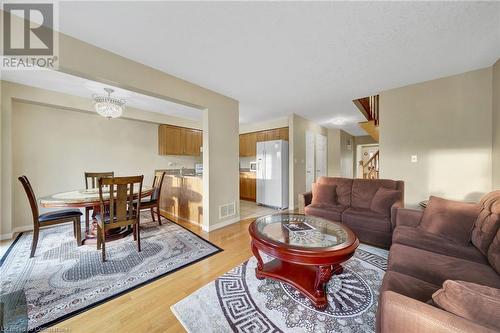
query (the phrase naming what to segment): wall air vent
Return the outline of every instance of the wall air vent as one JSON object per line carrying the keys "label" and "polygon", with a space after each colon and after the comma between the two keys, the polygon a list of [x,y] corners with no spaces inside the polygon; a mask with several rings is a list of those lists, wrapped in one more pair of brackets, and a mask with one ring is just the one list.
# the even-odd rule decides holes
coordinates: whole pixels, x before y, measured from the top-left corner
{"label": "wall air vent", "polygon": [[236,211],[234,202],[219,206],[219,218],[223,219],[224,218],[230,217],[235,215]]}

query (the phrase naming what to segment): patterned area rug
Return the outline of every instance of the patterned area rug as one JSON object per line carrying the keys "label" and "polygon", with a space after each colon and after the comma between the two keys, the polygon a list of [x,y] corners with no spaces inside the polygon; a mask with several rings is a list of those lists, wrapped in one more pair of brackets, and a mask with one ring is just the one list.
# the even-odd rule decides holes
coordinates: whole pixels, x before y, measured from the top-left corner
{"label": "patterned area rug", "polygon": [[[189,333],[203,332],[371,332],[375,331],[375,321],[378,293],[387,264],[387,251],[364,245],[360,245],[353,258],[343,264],[344,270],[342,274],[333,276],[327,286],[329,306],[322,312],[313,307],[311,302],[295,289],[287,284],[268,279],[258,280],[255,276],[256,261],[253,257],[176,304],[171,309]],[[272,259],[266,256],[265,261]]]}
{"label": "patterned area rug", "polygon": [[221,249],[175,223],[162,219],[163,225],[159,226],[157,222],[152,222],[149,214],[144,214],[141,220],[141,253],[137,252],[137,247],[131,235],[123,239],[107,243],[106,249],[107,261],[102,263],[101,252],[96,250],[96,245],[85,245],[77,248],[73,235],[73,225],[66,225],[42,229],[35,257],[29,258],[32,234],[31,232],[20,235],[2,259],[0,269],[0,296],[21,290],[25,293],[28,311],[28,329],[34,331],[50,326],[60,321],[157,279],[221,251]]}

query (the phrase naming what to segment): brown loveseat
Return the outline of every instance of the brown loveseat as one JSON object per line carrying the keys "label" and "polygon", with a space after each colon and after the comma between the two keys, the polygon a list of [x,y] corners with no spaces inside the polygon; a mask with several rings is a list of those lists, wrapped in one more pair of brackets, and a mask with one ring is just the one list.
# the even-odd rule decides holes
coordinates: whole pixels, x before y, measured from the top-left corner
{"label": "brown loveseat", "polygon": [[[494,288],[500,288],[500,190],[485,195],[477,205],[470,205],[470,208],[460,210],[455,207],[460,203],[447,201],[444,211],[436,212],[435,216],[442,221],[448,219],[449,226],[455,227],[450,232],[439,235],[440,230],[428,232],[429,225],[423,225],[427,219],[422,211],[398,208],[396,216],[396,227],[393,234],[393,243],[390,250],[387,272],[384,277],[381,289],[377,323],[377,331],[383,332],[493,332],[499,329],[470,318],[464,318],[444,310],[432,303],[434,293],[442,288],[445,280],[465,281]],[[465,243],[450,240],[449,236],[463,225],[462,221],[469,219],[472,215],[471,228],[465,231],[469,241]],[[498,318],[500,314],[500,307],[490,307],[488,311],[498,311],[485,314],[488,318]],[[469,301],[461,304],[473,312],[475,302]],[[432,216],[433,212],[425,212]],[[447,213],[446,207],[451,208]]]}
{"label": "brown loveseat", "polygon": [[[355,179],[332,177],[318,177],[317,184],[328,184],[336,186],[336,202],[317,204],[312,204],[312,192],[303,193],[299,195],[299,212],[325,218],[329,220],[341,222],[345,224],[355,232],[361,242],[367,243],[382,247],[387,248],[391,245],[392,233],[395,226],[395,212],[397,208],[403,206],[404,192],[404,182],[385,179],[376,179],[372,180],[364,179]],[[372,200],[379,188],[384,188],[392,190],[396,190],[400,192],[400,196],[388,210],[388,214],[381,214],[370,209]]]}

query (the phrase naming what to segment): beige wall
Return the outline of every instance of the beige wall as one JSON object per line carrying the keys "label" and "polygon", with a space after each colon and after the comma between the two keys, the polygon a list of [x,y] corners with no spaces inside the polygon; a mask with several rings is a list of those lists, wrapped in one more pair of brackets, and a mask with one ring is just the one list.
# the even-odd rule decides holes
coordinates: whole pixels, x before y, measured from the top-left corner
{"label": "beige wall", "polygon": [[339,129],[331,128],[327,130],[327,144],[328,152],[327,150],[328,163],[327,168],[328,166],[328,173],[327,173],[329,177],[341,177],[341,153],[340,134],[341,130]]}
{"label": "beige wall", "polygon": [[239,128],[239,132],[240,134],[249,133],[253,132],[266,130],[271,129],[280,128],[289,126],[289,118],[287,117],[281,117],[283,118],[278,118],[266,121],[261,122],[257,122],[245,124],[240,124]]}
{"label": "beige wall", "polygon": [[306,150],[306,131],[310,131],[327,136],[327,130],[317,124],[295,114],[292,114],[289,118],[289,162],[290,166],[289,173],[289,207],[297,207],[298,194],[306,191],[306,172],[305,168]]}
{"label": "beige wall", "polygon": [[[492,178],[492,67],[386,91],[380,94],[380,166],[382,178],[401,179],[405,181],[405,199],[407,206],[416,206],[419,201],[426,199],[432,194],[452,199],[465,200],[478,200],[482,194],[491,190]],[[418,163],[410,163],[411,155],[418,155]]]}
{"label": "beige wall", "polygon": [[[81,41],[63,34],[59,33],[59,70],[63,72],[124,88],[133,91],[200,108],[203,112],[203,159],[205,175],[203,182],[204,193],[203,200],[204,217],[203,229],[207,231],[239,221],[239,214],[225,218],[219,218],[219,206],[230,203],[237,203],[239,199],[238,140],[239,116],[239,103],[235,100],[160,71]],[[2,189],[7,189],[2,194],[1,212],[3,221],[10,224],[12,219],[12,190],[14,185],[11,178],[12,170],[12,153],[9,143],[2,138]],[[7,129],[7,139],[11,140],[10,106],[2,105],[2,132]]]}
{"label": "beige wall", "polygon": [[200,127],[200,123],[132,108],[126,108],[123,118],[108,120],[98,115],[93,111],[91,103],[88,99],[3,81],[1,81],[2,98],[10,102],[12,136],[10,140],[12,152],[12,223],[8,224],[2,220],[0,234],[6,239],[11,232],[29,229],[32,225],[28,202],[17,177],[24,174],[28,176],[38,197],[57,192],[84,187],[83,171],[114,171],[118,175],[145,174],[145,184],[151,184],[154,170],[185,167],[193,168],[195,162],[201,162],[201,157],[187,156],[158,156],[158,123],[166,123],[189,127]]}
{"label": "beige wall", "polygon": [[492,99],[493,119],[492,123],[493,127],[493,189],[498,190],[500,189],[500,59],[494,65],[492,69]]}
{"label": "beige wall", "polygon": [[[328,176],[333,177],[340,177],[353,178],[353,170],[355,146],[354,143],[356,138],[344,131],[339,129],[327,129],[328,137]],[[348,143],[350,144],[350,149],[348,144]]]}

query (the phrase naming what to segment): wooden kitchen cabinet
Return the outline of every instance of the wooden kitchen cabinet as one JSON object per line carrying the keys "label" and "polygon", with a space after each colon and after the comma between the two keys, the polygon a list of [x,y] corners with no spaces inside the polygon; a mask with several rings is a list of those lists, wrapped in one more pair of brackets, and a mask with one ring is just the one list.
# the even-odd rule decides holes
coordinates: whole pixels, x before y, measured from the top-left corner
{"label": "wooden kitchen cabinet", "polygon": [[241,134],[239,140],[240,138],[240,156],[244,156],[247,157],[252,156],[256,156],[256,133],[247,133],[245,134]]}
{"label": "wooden kitchen cabinet", "polygon": [[253,172],[240,172],[240,199],[254,201],[256,201],[256,182],[255,173]]}
{"label": "wooden kitchen cabinet", "polygon": [[160,155],[192,155],[196,156],[200,155],[202,144],[202,131],[194,129],[186,128],[163,124],[159,126],[158,135],[158,151]]}
{"label": "wooden kitchen cabinet", "polygon": [[257,142],[267,141],[274,140],[282,140],[289,141],[289,136],[288,127],[283,127],[285,128],[280,128],[249,133],[241,134],[239,138],[240,154],[241,157],[247,157],[256,156],[256,146]]}
{"label": "wooden kitchen cabinet", "polygon": [[202,145],[202,133],[200,130],[188,129],[182,129],[181,134],[181,141],[183,144],[183,155],[193,155],[197,156],[200,155],[200,149]]}

